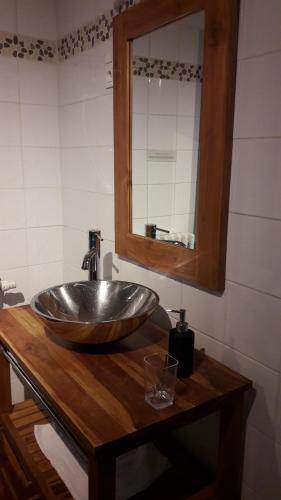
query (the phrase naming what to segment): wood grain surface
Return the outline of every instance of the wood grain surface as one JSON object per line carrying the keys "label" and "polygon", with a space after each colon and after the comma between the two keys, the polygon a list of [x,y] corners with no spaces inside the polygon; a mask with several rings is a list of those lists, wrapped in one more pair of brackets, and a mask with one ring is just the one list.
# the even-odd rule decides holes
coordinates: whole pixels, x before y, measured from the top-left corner
{"label": "wood grain surface", "polygon": [[[230,176],[232,149],[238,22],[239,12],[239,0],[145,0],[115,18],[113,22],[114,76],[114,134],[115,182],[115,249],[120,256],[184,281],[217,291],[223,291],[225,284],[225,265]],[[198,181],[196,201],[196,246],[194,250],[178,247],[132,233],[132,90],[131,67],[131,41],[197,11],[203,11],[205,20],[203,76],[200,122]]]}
{"label": "wood grain surface", "polygon": [[0,417],[1,426],[3,430],[1,447],[3,452],[0,462],[0,482],[6,490],[5,496],[1,496],[1,488],[0,491],[0,498],[4,500],[14,499],[39,500],[43,498],[50,500],[73,500],[73,498],[47,458],[44,455],[40,449],[34,435],[34,424],[42,425],[48,423],[48,417],[43,410],[38,407],[32,400],[27,400],[16,405],[11,413]]}
{"label": "wood grain surface", "polygon": [[8,348],[54,410],[63,420],[86,453],[94,454],[114,448],[114,455],[130,449],[132,437],[135,446],[145,440],[146,436],[153,431],[158,432],[190,422],[219,408],[223,400],[231,399],[235,395],[248,389],[251,385],[250,381],[200,352],[195,352],[195,372],[190,378],[177,381],[175,402],[173,406],[160,411],[154,410],[144,400],[143,357],[148,354],[167,351],[167,333],[150,322],[146,322],[142,327],[126,339],[105,348],[88,352],[78,352],[67,349],[56,342],[28,306],[24,306],[0,311],[0,342]]}

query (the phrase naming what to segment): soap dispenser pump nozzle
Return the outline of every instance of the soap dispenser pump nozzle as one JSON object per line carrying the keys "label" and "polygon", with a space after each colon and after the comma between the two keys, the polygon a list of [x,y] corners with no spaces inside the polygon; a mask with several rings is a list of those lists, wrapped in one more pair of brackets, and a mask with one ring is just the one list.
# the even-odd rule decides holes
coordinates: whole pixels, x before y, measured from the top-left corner
{"label": "soap dispenser pump nozzle", "polygon": [[179,320],[176,324],[176,327],[177,331],[182,332],[187,332],[188,330],[188,324],[185,320],[186,312],[186,310],[182,308],[178,310],[167,309],[166,311],[169,312],[179,313]]}

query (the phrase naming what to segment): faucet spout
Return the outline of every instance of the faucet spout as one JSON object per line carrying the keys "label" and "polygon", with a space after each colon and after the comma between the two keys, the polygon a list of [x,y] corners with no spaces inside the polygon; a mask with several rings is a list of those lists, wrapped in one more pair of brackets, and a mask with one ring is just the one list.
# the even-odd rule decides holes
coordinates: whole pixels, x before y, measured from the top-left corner
{"label": "faucet spout", "polygon": [[97,249],[95,248],[93,248],[89,250],[84,256],[81,268],[83,270],[89,270],[90,263],[92,259],[95,259],[97,254]]}
{"label": "faucet spout", "polygon": [[102,241],[101,234],[101,230],[89,230],[89,250],[85,255],[83,259],[81,269],[89,271],[89,280],[95,280],[100,279],[100,242]]}

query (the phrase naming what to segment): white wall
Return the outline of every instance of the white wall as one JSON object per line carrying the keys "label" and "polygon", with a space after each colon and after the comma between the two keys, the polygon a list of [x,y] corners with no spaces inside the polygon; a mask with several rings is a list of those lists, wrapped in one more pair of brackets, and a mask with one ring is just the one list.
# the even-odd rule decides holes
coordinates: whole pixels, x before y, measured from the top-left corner
{"label": "white wall", "polygon": [[[22,59],[0,55],[0,239],[0,278],[16,281],[18,287],[16,291],[5,295],[6,306],[29,302],[31,297],[38,291],[62,280],[62,213],[59,141],[57,68],[56,64]],[[42,38],[49,40],[56,40],[56,21],[55,4],[53,0],[0,0],[1,12],[0,31]]]}
{"label": "white wall", "polygon": [[252,379],[256,390],[256,398],[248,422],[244,478],[244,499],[278,500],[281,488],[281,404],[280,381],[281,359],[281,264],[281,205],[280,201],[281,117],[280,85],[281,81],[281,4],[279,0],[242,0],[240,30],[236,104],[227,261],[227,277],[225,293],[220,297],[204,292],[118,259],[114,252],[114,238],[112,136],[112,93],[104,89],[105,60],[111,50],[110,42],[61,64],[59,72],[61,115],[63,185],[64,189],[64,235],[66,264],[65,279],[75,279],[83,275],[80,270],[81,257],[87,246],[87,229],[93,226],[100,227],[105,238],[101,248],[110,262],[111,252],[114,265],[112,272],[113,277],[147,284],[159,293],[162,306],[173,308],[186,307],[191,325],[196,332],[196,347],[204,347],[206,352]]}

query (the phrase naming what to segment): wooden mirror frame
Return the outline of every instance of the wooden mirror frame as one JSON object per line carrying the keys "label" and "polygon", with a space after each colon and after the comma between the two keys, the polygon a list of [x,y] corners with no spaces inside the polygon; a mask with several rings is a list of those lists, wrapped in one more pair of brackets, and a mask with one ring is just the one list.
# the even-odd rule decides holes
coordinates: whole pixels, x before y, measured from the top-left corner
{"label": "wooden mirror frame", "polygon": [[[115,251],[120,256],[182,281],[215,291],[223,292],[225,284],[225,271],[227,228],[233,124],[237,45],[239,5],[239,0],[145,0],[114,18],[113,29],[114,57],[114,137],[115,159]],[[180,248],[132,233],[131,164],[132,149],[131,144],[131,41],[167,24],[199,11],[204,11],[205,19],[202,96],[200,119],[199,148],[199,167],[197,183],[195,249]]]}

